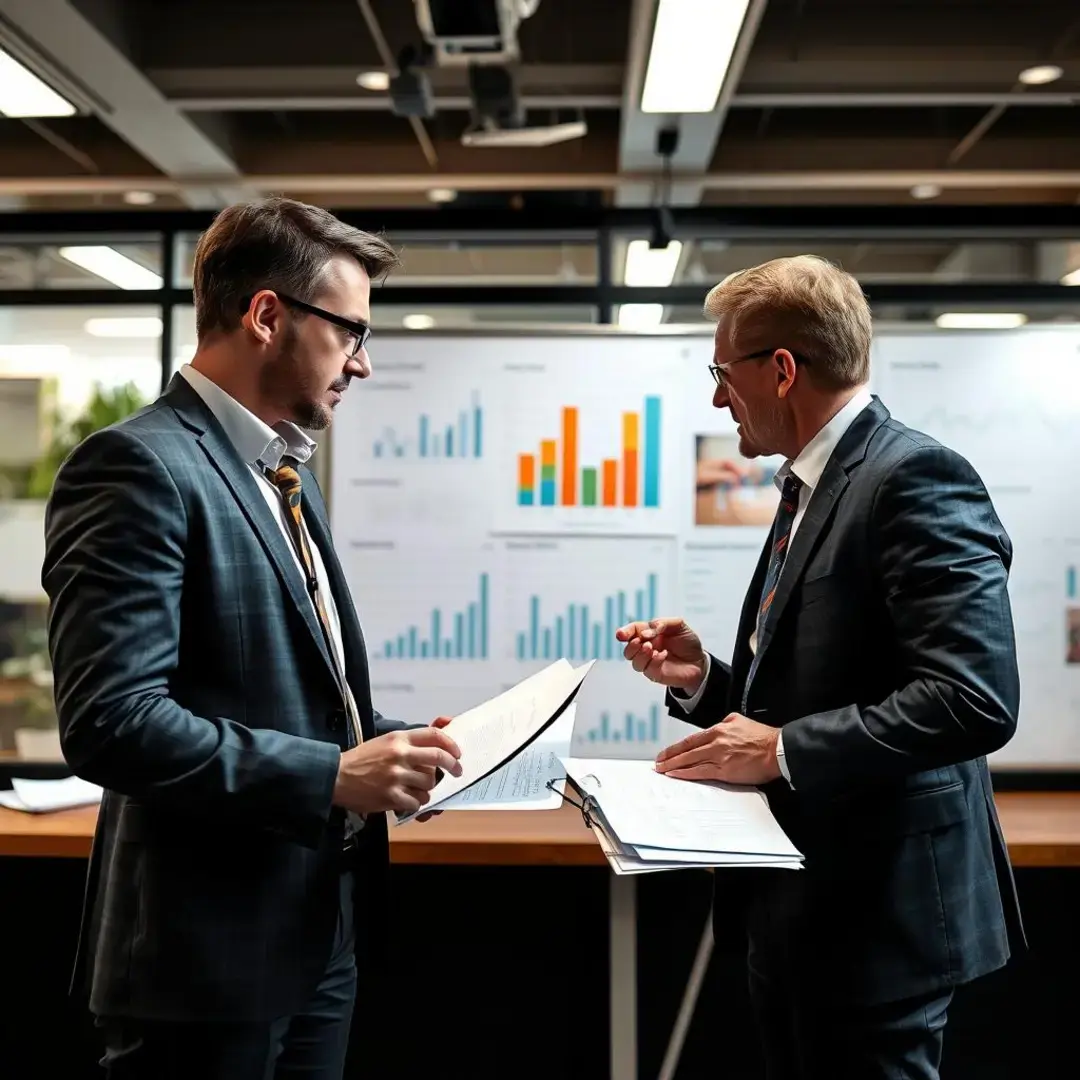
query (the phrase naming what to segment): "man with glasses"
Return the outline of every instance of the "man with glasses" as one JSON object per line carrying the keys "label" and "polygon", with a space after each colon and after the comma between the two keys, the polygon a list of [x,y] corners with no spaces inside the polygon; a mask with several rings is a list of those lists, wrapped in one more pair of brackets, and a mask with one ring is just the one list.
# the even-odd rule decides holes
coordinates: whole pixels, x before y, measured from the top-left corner
{"label": "man with glasses", "polygon": [[743,457],[782,455],[780,504],[744,603],[731,663],[712,657],[682,619],[663,618],[619,628],[625,657],[648,678],[669,687],[669,709],[704,729],[661,751],[656,768],[670,777],[761,786],[778,821],[806,857],[804,871],[731,869],[716,872],[714,924],[718,941],[735,921],[747,935],[750,991],[770,1080],[932,1080],[938,1076],[943,1030],[954,987],[1001,967],[1024,940],[1008,856],[996,815],[986,757],[1012,738],[1018,717],[1019,681],[1007,581],[1013,549],[979,476],[963,457],[895,420],[868,388],[871,339],[870,309],[855,279],[820,259],[804,256],[774,261],[733,275],[710,292],[705,311],[716,319],[713,405],[732,413]]}
{"label": "man with glasses", "polygon": [[363,636],[331,538],[325,504],[307,463],[317,447],[307,431],[325,430],[350,382],[369,376],[370,281],[394,267],[397,258],[385,239],[349,227],[324,210],[279,198],[223,211],[198,243],[194,274],[198,350],[159,400],[133,417],[86,439],[60,470],[48,508],[43,583],[51,601],[49,635],[63,751],[74,773],[105,788],[92,854],[76,977],[105,1036],[104,1064],[110,1078],[242,1080],[341,1078],[357,988],[357,931],[388,917],[380,885],[388,863],[386,811],[415,811],[427,802],[439,769],[459,775],[458,750],[438,718],[432,726],[410,727],[383,719],[372,707]]}

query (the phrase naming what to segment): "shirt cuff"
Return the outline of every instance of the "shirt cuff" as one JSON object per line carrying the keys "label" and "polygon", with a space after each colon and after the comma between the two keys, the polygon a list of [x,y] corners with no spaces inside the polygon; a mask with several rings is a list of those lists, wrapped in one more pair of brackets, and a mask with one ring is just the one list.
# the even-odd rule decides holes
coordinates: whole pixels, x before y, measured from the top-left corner
{"label": "shirt cuff", "polygon": [[692,696],[684,697],[685,691],[674,691],[673,696],[683,710],[687,713],[691,713],[699,703],[703,696],[706,688],[711,667],[711,654],[705,653],[704,676],[698,689]]}
{"label": "shirt cuff", "polygon": [[776,759],[782,775],[789,785],[793,787],[788,766],[786,762],[786,758],[783,745],[783,733],[781,729],[778,735],[776,749]]}

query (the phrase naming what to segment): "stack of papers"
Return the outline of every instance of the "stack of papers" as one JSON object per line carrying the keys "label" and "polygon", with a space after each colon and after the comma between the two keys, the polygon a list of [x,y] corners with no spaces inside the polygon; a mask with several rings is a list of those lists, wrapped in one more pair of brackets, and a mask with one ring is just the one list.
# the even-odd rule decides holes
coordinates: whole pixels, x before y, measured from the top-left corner
{"label": "stack of papers", "polygon": [[566,774],[582,797],[588,820],[614,872],[621,875],[700,867],[770,867],[800,869],[804,859],[774,819],[765,796],[755,788],[728,785],[717,782],[674,779],[657,772],[653,761],[565,758]]}
{"label": "stack of papers", "polygon": [[[551,753],[553,748],[567,755],[573,726],[571,705],[595,660],[575,668],[565,659],[561,659],[494,698],[453,718],[446,732],[460,748],[462,774],[458,778],[446,773],[431,790],[429,802],[415,812],[396,815],[397,824],[404,824],[423,813],[451,809],[522,809],[517,803],[525,800],[538,809],[554,809],[561,801],[557,792],[546,788],[547,781],[564,776],[558,754]],[[538,740],[566,715],[561,727],[555,728],[543,744]]]}
{"label": "stack of papers", "polygon": [[58,780],[37,780],[12,778],[12,790],[0,791],[0,804],[11,809],[32,813],[43,813],[99,803],[102,796],[102,789],[75,776]]}

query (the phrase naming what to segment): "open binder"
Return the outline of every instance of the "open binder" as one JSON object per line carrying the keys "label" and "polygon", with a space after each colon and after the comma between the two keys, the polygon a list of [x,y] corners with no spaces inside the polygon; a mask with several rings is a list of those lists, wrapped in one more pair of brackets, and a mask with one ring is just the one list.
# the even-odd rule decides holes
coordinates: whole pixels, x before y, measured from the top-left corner
{"label": "open binder", "polygon": [[620,875],[708,867],[803,868],[803,857],[777,823],[763,794],[756,789],[705,781],[677,780],[657,772],[652,761],[565,758],[566,775],[564,799],[579,809],[586,825],[591,828],[614,872]]}

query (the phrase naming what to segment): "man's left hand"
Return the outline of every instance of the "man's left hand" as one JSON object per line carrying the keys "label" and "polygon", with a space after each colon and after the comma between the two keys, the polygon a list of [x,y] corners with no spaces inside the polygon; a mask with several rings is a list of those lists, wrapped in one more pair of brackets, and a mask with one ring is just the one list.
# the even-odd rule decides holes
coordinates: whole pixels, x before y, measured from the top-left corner
{"label": "man's left hand", "polygon": [[661,751],[656,760],[657,771],[675,778],[693,780],[715,780],[738,785],[760,785],[779,778],[782,774],[777,761],[776,752],[779,729],[752,720],[738,713],[731,713],[716,725],[692,734]]}
{"label": "man's left hand", "polygon": [[[432,721],[431,727],[441,728],[447,726],[453,718],[445,716],[439,716]],[[424,822],[442,813],[439,809],[434,811],[426,812],[418,815],[415,820],[420,822]]]}

